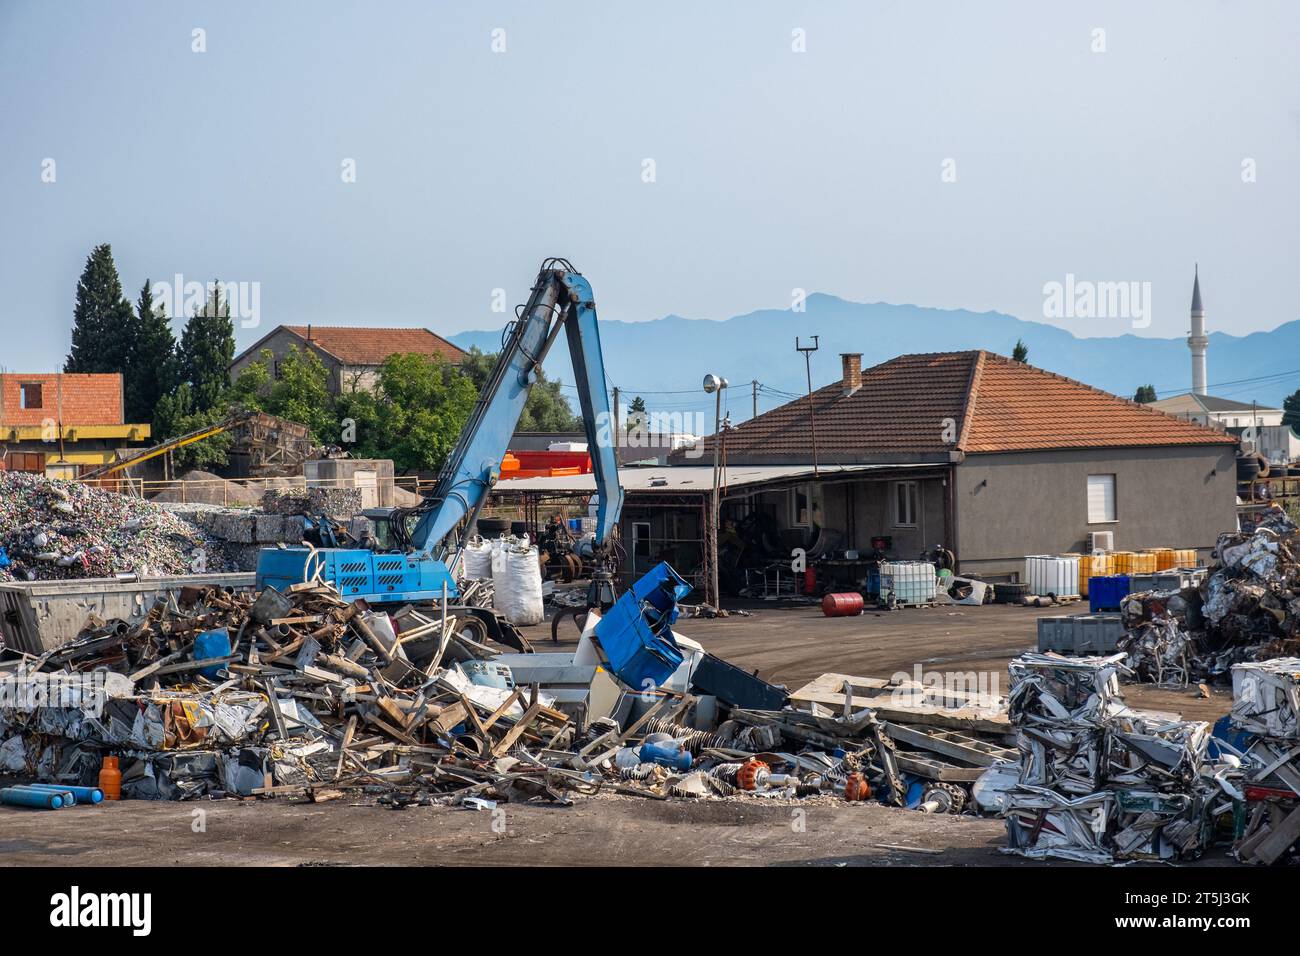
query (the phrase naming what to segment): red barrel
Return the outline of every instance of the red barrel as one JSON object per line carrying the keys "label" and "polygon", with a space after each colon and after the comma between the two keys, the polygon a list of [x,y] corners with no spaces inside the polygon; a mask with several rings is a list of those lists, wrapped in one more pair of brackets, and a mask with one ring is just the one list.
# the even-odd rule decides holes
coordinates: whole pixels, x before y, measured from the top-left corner
{"label": "red barrel", "polygon": [[857,592],[847,592],[845,593],[829,593],[823,598],[822,607],[824,615],[829,617],[840,616],[854,616],[862,613],[864,606],[863,596]]}

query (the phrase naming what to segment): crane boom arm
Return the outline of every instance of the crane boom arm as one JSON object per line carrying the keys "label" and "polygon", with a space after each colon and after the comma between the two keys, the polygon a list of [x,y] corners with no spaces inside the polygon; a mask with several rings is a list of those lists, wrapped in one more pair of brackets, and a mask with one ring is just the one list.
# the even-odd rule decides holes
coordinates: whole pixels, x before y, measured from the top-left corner
{"label": "crane boom arm", "polygon": [[430,507],[423,511],[410,539],[416,550],[429,551],[438,546],[466,515],[475,514],[500,476],[500,465],[545,357],[563,326],[574,368],[581,411],[587,434],[598,500],[596,542],[605,545],[620,517],[624,493],[619,484],[611,410],[607,392],[595,305],[590,284],[563,259],[549,259],[543,264],[528,301],[506,333],[502,351],[438,480]]}

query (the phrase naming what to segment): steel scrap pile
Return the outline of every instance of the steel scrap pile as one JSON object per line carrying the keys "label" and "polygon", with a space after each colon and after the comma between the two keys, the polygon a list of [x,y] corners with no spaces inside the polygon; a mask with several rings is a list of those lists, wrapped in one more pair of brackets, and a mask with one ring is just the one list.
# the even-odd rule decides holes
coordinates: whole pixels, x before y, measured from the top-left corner
{"label": "steel scrap pile", "polygon": [[1246,813],[1233,852],[1241,862],[1264,864],[1300,861],[1297,844],[1300,839],[1300,658],[1282,658],[1233,666],[1234,702],[1230,717],[1232,725],[1239,731],[1244,752]]}
{"label": "steel scrap pile", "polygon": [[1227,677],[1235,663],[1262,660],[1300,653],[1300,532],[1284,513],[1274,510],[1251,532],[1235,532],[1221,535],[1214,550],[1214,565],[1199,587],[1172,592],[1143,592],[1130,595],[1122,605],[1128,635],[1119,643],[1128,670],[1141,681],[1182,685]]}
{"label": "steel scrap pile", "polygon": [[[995,743],[1006,724],[1001,700],[960,702],[952,726],[988,719],[991,741],[945,730],[946,713],[920,685],[829,675],[791,696],[683,640],[683,665],[654,690],[613,682],[614,665],[575,665],[569,655],[502,653],[479,642],[451,616],[407,605],[391,615],[342,599],[328,584],[306,583],[256,594],[193,586],[158,602],[136,624],[92,619],[79,639],[44,654],[0,661],[0,774],[67,784],[92,784],[106,754],[120,758],[124,797],[149,799],[289,795],[324,801],[348,792],[397,808],[438,803],[481,808],[495,801],[567,804],[575,795],[620,794],[652,799],[869,799],[934,813],[970,809],[970,786],[990,765],[1011,754]],[[570,676],[550,682],[527,676],[548,671],[609,684],[618,703],[597,714],[586,686],[575,691]],[[850,696],[822,693],[826,682]]]}
{"label": "steel scrap pile", "polygon": [[[233,594],[218,588],[186,588],[176,597],[156,603],[138,624],[91,619],[83,637],[38,657],[22,656],[0,666],[0,771],[66,783],[92,783],[106,753],[121,757],[124,797],[166,798],[273,793],[283,789],[337,794],[339,786],[405,788],[422,799],[435,792],[505,787],[514,793],[544,792],[558,799],[567,785],[535,765],[511,771],[517,748],[561,745],[573,735],[571,723],[536,687],[510,692],[472,684],[458,665],[493,656],[494,652],[455,631],[455,620],[435,620],[408,606],[393,617],[344,601],[327,584],[303,583],[281,593],[269,588],[256,595]],[[79,690],[71,700],[64,693],[69,685]]]}
{"label": "steel scrap pile", "polygon": [[1200,855],[1212,842],[1217,821],[1230,815],[1239,792],[1239,761],[1209,759],[1209,725],[1163,714],[1133,710],[1124,704],[1118,677],[1124,654],[1081,659],[1029,653],[1011,662],[1010,718],[1016,730],[1020,761],[1017,785],[1006,793],[1003,808],[1008,837],[1007,851],[1032,858],[1052,857],[1098,863],[1137,859],[1185,859]]}
{"label": "steel scrap pile", "polygon": [[73,482],[54,480],[35,474],[0,471],[0,581],[106,577],[125,572],[145,577],[190,572],[197,558],[208,570],[221,571],[225,564],[218,544],[205,533],[158,505]]}

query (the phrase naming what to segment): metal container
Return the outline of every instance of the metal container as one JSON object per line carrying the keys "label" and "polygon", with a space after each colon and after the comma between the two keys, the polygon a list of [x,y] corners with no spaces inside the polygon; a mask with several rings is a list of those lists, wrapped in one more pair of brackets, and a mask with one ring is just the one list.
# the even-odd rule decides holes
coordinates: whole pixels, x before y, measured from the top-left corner
{"label": "metal container", "polygon": [[30,582],[12,582],[0,584],[0,642],[7,648],[38,655],[76,639],[92,614],[106,621],[119,620],[132,624],[142,619],[159,596],[178,594],[183,587],[219,586],[239,590],[252,590],[255,576],[251,572],[189,575],[136,579],[82,579]]}

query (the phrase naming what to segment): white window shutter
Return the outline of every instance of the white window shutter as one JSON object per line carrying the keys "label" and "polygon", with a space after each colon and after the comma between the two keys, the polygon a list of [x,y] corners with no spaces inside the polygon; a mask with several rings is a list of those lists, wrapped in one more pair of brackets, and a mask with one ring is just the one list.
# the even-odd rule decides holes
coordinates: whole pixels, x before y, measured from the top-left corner
{"label": "white window shutter", "polygon": [[1111,475],[1090,475],[1087,479],[1087,502],[1089,523],[1111,522],[1116,520],[1115,476]]}

